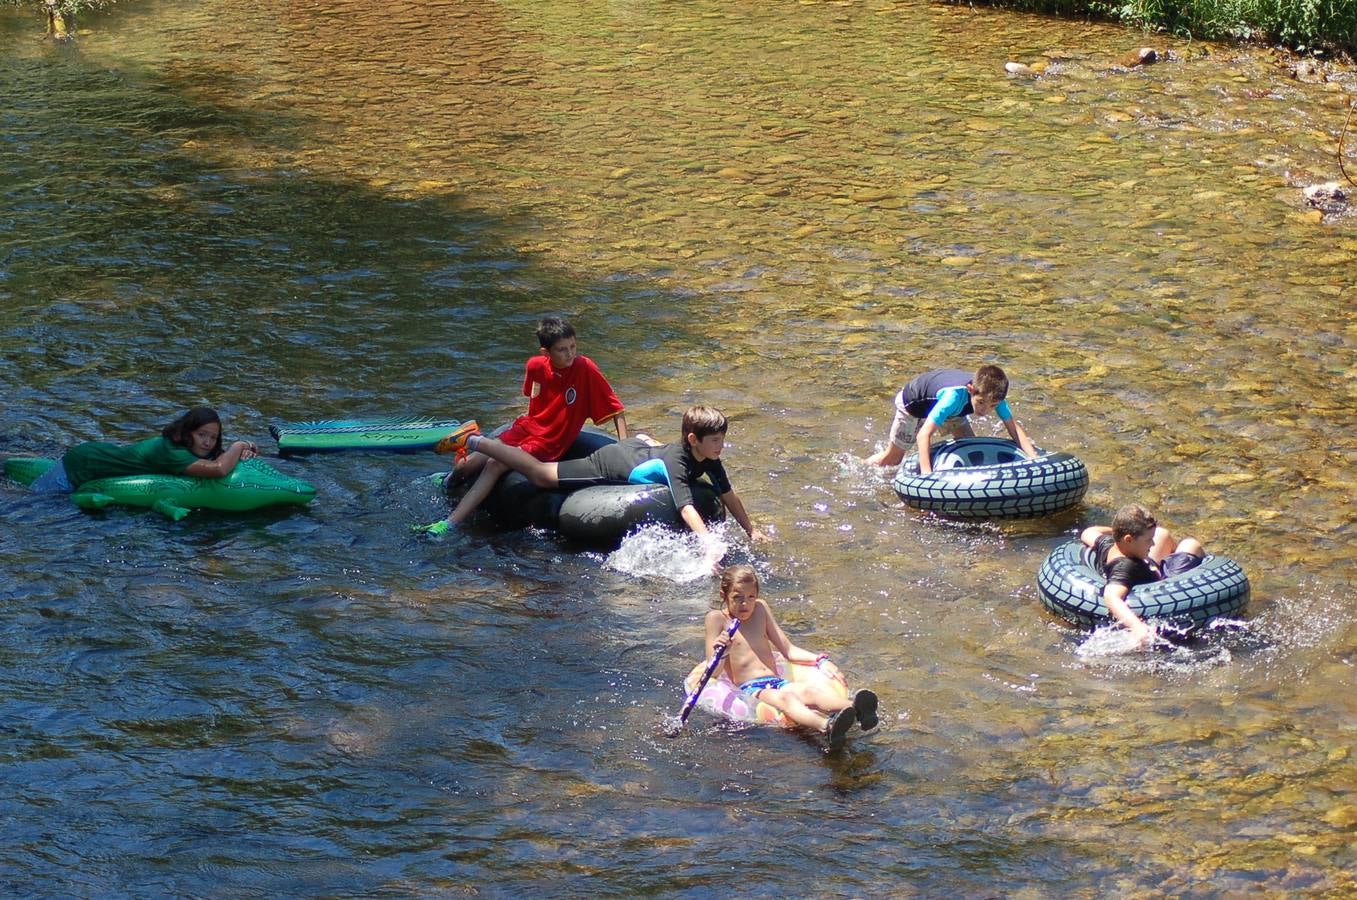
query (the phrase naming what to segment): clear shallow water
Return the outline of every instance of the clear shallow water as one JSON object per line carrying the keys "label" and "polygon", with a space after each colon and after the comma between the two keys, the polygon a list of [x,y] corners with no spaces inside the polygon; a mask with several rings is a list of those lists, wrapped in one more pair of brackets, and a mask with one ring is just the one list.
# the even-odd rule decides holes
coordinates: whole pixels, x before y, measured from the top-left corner
{"label": "clear shallow water", "polygon": [[[728,464],[748,507],[779,541],[755,557],[785,627],[881,694],[886,726],[835,758],[800,736],[693,720],[680,738],[665,738],[713,588],[692,575],[683,540],[647,536],[614,554],[583,554],[534,532],[428,544],[406,535],[444,508],[426,481],[435,457],[327,456],[281,464],[321,489],[306,512],[168,521],[124,510],[97,516],[6,488],[0,692],[4,877],[12,889],[58,893],[691,892],[878,894],[1353,890],[1353,537],[1353,218],[1312,221],[1298,187],[1337,176],[1332,151],[1353,76],[1301,85],[1265,52],[1169,43],[1177,60],[1128,74],[1107,67],[1146,37],[1114,28],[918,4],[750,6],[428,4],[419,18],[358,3],[138,4],[94,20],[74,51],[34,41],[32,20],[4,13],[0,251],[0,452],[53,451],[84,438],[137,439],[201,400],[221,408],[231,433],[263,440],[269,422],[342,415],[432,413],[507,419],[539,314],[564,311],[628,404],[631,424],[666,438],[684,405],[705,398],[735,415]],[[1054,521],[959,527],[902,512],[884,481],[855,462],[880,441],[898,384],[923,367],[997,359],[1014,377],[1013,404],[1039,443],[1078,453],[1094,475],[1085,507]],[[1134,497],[1246,565],[1255,589],[1246,624],[1172,653],[1125,654],[1113,634],[1074,632],[1042,613],[1033,575],[1052,545]],[[1047,56],[1054,72],[1036,81],[1005,78],[1002,63]]]}

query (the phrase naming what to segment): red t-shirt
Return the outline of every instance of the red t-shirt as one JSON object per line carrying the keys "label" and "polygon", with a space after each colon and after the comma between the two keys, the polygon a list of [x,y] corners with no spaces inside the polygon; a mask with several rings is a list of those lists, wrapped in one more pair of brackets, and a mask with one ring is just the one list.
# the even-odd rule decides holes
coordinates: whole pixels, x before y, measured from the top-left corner
{"label": "red t-shirt", "polygon": [[528,414],[519,417],[499,438],[504,443],[517,446],[543,461],[557,461],[575,440],[588,418],[599,424],[609,421],[623,411],[623,405],[595,363],[586,356],[579,355],[569,368],[560,373],[553,369],[547,356],[539,354],[529,359],[525,368],[524,395],[529,397]]}

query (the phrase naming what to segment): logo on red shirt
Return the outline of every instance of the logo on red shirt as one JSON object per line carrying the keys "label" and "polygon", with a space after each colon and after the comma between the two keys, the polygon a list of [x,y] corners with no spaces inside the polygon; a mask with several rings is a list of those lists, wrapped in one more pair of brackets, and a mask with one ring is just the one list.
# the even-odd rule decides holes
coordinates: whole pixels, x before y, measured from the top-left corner
{"label": "logo on red shirt", "polygon": [[576,389],[573,387],[569,387],[565,393],[565,400],[567,405],[573,405],[577,397]]}

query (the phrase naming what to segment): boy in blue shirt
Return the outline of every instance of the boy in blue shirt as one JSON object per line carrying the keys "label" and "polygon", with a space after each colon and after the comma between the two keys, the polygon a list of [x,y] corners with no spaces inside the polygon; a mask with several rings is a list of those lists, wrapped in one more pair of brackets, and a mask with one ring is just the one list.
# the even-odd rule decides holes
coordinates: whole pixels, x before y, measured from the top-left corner
{"label": "boy in blue shirt", "polygon": [[992,411],[998,415],[1012,439],[1029,458],[1040,455],[1031,440],[1014,417],[1005,399],[1009,385],[1007,376],[999,366],[983,365],[972,375],[960,369],[937,369],[916,377],[898,393],[895,399],[895,412],[886,448],[868,458],[868,462],[880,466],[899,465],[909,448],[911,439],[905,436],[906,425],[914,419],[913,442],[919,453],[920,473],[926,475],[932,472],[931,443],[934,434],[946,425],[956,438],[976,437],[967,417],[972,414],[985,417]]}

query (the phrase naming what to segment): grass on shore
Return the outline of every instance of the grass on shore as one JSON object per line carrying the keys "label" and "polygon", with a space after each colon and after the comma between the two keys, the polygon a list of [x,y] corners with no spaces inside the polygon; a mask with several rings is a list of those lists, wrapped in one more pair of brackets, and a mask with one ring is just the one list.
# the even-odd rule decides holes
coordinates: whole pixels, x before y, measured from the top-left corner
{"label": "grass on shore", "polygon": [[1130,25],[1208,40],[1249,40],[1281,43],[1296,49],[1324,48],[1352,53],[1357,50],[1357,0],[982,0],[998,6],[1070,17],[1093,17],[1114,19]]}

